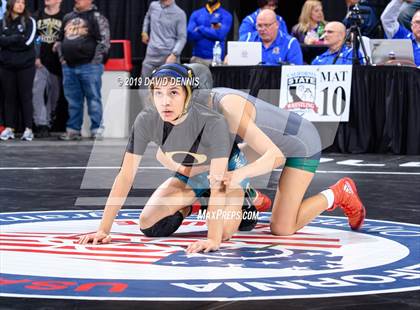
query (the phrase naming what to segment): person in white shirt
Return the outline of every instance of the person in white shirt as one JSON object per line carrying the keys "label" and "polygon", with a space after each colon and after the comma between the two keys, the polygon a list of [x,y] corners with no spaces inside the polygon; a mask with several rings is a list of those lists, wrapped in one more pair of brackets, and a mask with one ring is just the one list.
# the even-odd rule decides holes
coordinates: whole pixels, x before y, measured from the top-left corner
{"label": "person in white shirt", "polygon": [[420,9],[416,11],[412,18],[411,23],[411,32],[401,24],[398,21],[398,16],[402,7],[404,2],[411,3],[413,0],[392,0],[385,9],[381,17],[381,19],[386,36],[390,39],[407,39],[411,40],[413,45],[414,59],[416,66],[420,67]]}
{"label": "person in white shirt", "polygon": [[408,3],[404,4],[400,12],[398,20],[402,24],[407,28],[411,28],[411,21],[414,14],[419,8],[420,10],[420,0],[414,0],[410,3]]}

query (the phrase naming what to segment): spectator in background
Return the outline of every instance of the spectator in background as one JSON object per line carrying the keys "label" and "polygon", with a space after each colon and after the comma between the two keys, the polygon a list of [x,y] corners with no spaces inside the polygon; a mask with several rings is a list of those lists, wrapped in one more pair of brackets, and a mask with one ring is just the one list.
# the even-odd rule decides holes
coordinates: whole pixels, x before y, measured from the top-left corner
{"label": "spectator in background", "polygon": [[209,66],[212,60],[213,54],[213,48],[216,41],[220,41],[222,52],[222,60],[224,56],[225,44],[226,38],[232,26],[232,15],[227,11],[221,7],[221,1],[217,0],[208,0],[206,6],[193,12],[188,23],[188,39],[193,42],[194,46],[192,54],[191,62],[201,63]]}
{"label": "spectator in background", "polygon": [[1,0],[0,3],[0,20],[2,20],[5,13],[6,12],[7,0]]}
{"label": "spectator in background", "polygon": [[411,28],[411,22],[415,12],[420,9],[420,0],[412,0],[414,1],[405,3],[401,9],[398,20],[404,27],[408,29]]}
{"label": "spectator in background", "polygon": [[[329,22],[325,28],[324,43],[329,49],[324,53],[318,56],[312,61],[312,65],[328,65],[333,64],[335,59],[338,58],[335,64],[339,64],[343,65],[352,64],[353,56],[353,49],[345,44],[343,45],[346,35],[346,29],[345,25],[340,22]],[[363,58],[362,57],[359,51],[359,58]]]}
{"label": "spectator in background", "polygon": [[279,30],[280,26],[275,14],[274,11],[266,9],[260,12],[257,17],[257,28],[258,32],[248,41],[258,42],[262,42],[262,63],[266,65],[276,65],[284,63],[288,63],[298,65],[303,65],[303,57],[300,45],[296,38],[290,36]]}
{"label": "spectator in background", "polygon": [[[5,128],[4,125],[4,114],[3,116],[4,105],[3,101],[4,95],[4,90],[2,89],[1,80],[0,78],[0,135]],[[7,0],[1,0],[0,3],[0,20],[2,20],[5,13],[6,12]]]}
{"label": "spectator in background", "polygon": [[364,4],[359,4],[360,0],[346,0],[347,11],[347,15],[343,21],[344,25],[348,28],[353,24],[351,17],[352,17],[352,12],[351,12],[355,5],[358,5],[360,12],[360,16],[362,20],[362,24],[360,25],[360,29],[363,36],[369,37],[373,36],[378,25],[378,19],[373,9],[369,6],[363,5]]}
{"label": "spectator in background", "polygon": [[91,123],[90,129],[92,138],[102,138],[102,101],[101,97],[102,77],[104,66],[110,46],[110,34],[108,21],[103,15],[98,12],[97,7],[93,4],[93,0],[75,0],[75,4],[73,12],[69,13],[64,16],[60,38],[56,44],[62,64],[64,93],[69,105],[69,117],[66,127],[66,133],[59,137],[60,140],[81,140],[81,134],[80,133],[83,121],[84,100],[87,99],[88,112],[90,117]]}
{"label": "spectator in background", "polygon": [[[40,138],[48,137],[51,124],[51,115],[55,110],[59,98],[61,85],[61,73],[62,69],[57,53],[53,50],[53,46],[59,37],[64,14],[60,9],[62,0],[44,0],[45,8],[38,13],[36,17],[37,23],[37,46],[36,71],[33,89],[33,94],[34,122],[36,126],[36,136]],[[47,100],[45,100],[45,93],[47,96]]]}
{"label": "spectator in background", "polygon": [[411,25],[412,33],[402,25],[398,23],[397,19],[403,2],[407,2],[410,3],[410,1],[404,0],[392,0],[385,9],[381,17],[382,22],[386,36],[391,39],[407,39],[411,40],[413,45],[414,59],[416,66],[420,66],[420,9],[416,11],[412,18]]}
{"label": "spectator in background", "polygon": [[0,136],[1,140],[15,139],[15,134],[17,115],[20,107],[22,112],[25,129],[22,140],[30,141],[33,139],[32,126],[33,106],[32,108],[32,89],[35,72],[35,51],[34,44],[36,32],[36,23],[27,10],[25,0],[9,0],[4,18],[0,23],[0,77],[4,93],[4,105],[5,127]]}
{"label": "spectator in background", "polygon": [[171,63],[180,62],[180,56],[187,39],[187,20],[185,12],[177,6],[174,0],[161,0],[151,2],[145,17],[141,36],[143,44],[147,44],[147,48],[145,58],[142,64],[142,68],[141,75],[145,77],[150,76],[153,70],[166,63]]}
{"label": "spectator in background", "polygon": [[[259,8],[253,13],[244,18],[240,26],[239,31],[239,41],[249,41],[249,39],[257,34],[258,30],[256,26],[257,22],[257,17],[262,10],[269,9],[274,12],[278,5],[278,0],[256,0]],[[288,34],[287,26],[284,20],[281,16],[277,15],[276,17],[279,25],[279,29],[286,34]]]}
{"label": "spectator in background", "polygon": [[299,19],[299,23],[292,28],[292,36],[296,37],[299,42],[309,45],[322,44],[324,31],[326,23],[324,19],[322,4],[319,0],[307,0],[302,8],[302,10]]}

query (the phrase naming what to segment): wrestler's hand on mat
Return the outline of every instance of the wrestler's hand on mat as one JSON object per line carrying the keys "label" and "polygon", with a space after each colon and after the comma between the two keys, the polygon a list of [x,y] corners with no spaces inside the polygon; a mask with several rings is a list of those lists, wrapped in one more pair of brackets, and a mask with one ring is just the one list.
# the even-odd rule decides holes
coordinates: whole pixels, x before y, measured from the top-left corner
{"label": "wrestler's hand on mat", "polygon": [[78,244],[86,244],[90,242],[95,245],[98,244],[106,244],[111,242],[111,236],[103,231],[99,231],[97,232],[92,234],[88,234],[81,237],[80,238],[78,242]]}
{"label": "wrestler's hand on mat", "polygon": [[202,252],[206,253],[212,251],[216,251],[218,250],[220,246],[220,242],[217,242],[211,239],[207,239],[205,240],[198,240],[188,246],[186,252],[189,253],[195,253]]}

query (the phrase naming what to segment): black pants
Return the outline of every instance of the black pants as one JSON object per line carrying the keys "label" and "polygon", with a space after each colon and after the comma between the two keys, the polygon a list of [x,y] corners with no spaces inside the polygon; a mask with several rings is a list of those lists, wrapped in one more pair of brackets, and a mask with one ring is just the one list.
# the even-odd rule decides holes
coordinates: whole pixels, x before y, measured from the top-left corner
{"label": "black pants", "polygon": [[33,109],[32,100],[32,90],[35,73],[35,66],[34,66],[18,70],[13,70],[1,68],[0,73],[1,82],[4,95],[4,115],[5,126],[15,129],[17,128],[18,111],[21,109],[25,128],[32,128]]}
{"label": "black pants", "polygon": [[[5,121],[4,120],[4,94],[5,90],[3,89],[2,84],[1,77],[0,79],[0,126],[4,126]],[[1,68],[0,70],[0,75],[1,73]]]}

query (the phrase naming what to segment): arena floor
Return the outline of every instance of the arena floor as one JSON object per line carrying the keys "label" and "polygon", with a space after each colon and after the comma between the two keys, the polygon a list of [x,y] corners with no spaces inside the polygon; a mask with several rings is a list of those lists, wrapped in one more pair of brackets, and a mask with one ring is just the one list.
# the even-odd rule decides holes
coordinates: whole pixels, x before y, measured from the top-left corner
{"label": "arena floor", "polygon": [[[264,249],[275,249],[281,253],[289,250],[289,259],[303,254],[296,243],[302,237],[318,234],[319,241],[338,236],[338,246],[350,253],[346,259],[350,261],[352,255],[362,260],[348,265],[360,264],[359,278],[343,272],[332,287],[323,282],[328,275],[319,276],[317,284],[299,294],[292,292],[288,295],[271,293],[276,286],[262,285],[264,276],[244,283],[233,279],[231,273],[244,277],[234,264],[225,270],[229,277],[220,288],[210,289],[211,284],[223,275],[212,275],[212,280],[199,280],[194,269],[198,267],[192,263],[184,278],[196,291],[175,296],[177,290],[169,291],[157,287],[155,296],[137,282],[129,282],[139,291],[119,295],[108,290],[81,289],[82,285],[71,291],[63,287],[71,287],[77,277],[83,283],[78,264],[99,268],[96,272],[102,283],[120,280],[121,265],[138,268],[125,254],[106,263],[117,263],[115,270],[104,269],[100,254],[94,257],[78,256],[85,251],[77,246],[73,252],[64,252],[67,256],[55,260],[58,252],[33,250],[39,248],[44,249],[45,238],[75,241],[77,235],[89,232],[99,223],[99,219],[81,220],[79,226],[69,228],[67,222],[42,223],[27,216],[25,224],[10,223],[11,218],[24,218],[21,214],[71,214],[62,211],[74,210],[86,215],[88,210],[101,210],[118,169],[125,146],[125,141],[116,140],[69,142],[59,142],[52,138],[30,142],[13,141],[0,143],[0,246],[0,268],[2,273],[0,281],[0,309],[167,309],[249,309],[273,307],[284,309],[420,309],[420,156],[324,154],[321,164],[307,194],[312,195],[324,189],[343,176],[349,176],[354,179],[367,210],[367,226],[359,233],[353,233],[347,228],[339,210],[327,214],[287,242],[280,238],[273,239],[273,244],[262,243]],[[155,187],[169,175],[153,158],[155,148],[151,147],[146,154],[125,209],[137,213]],[[237,246],[231,253],[238,253],[253,246],[261,240],[271,240],[267,233],[269,214],[265,214],[259,230],[252,234],[241,234],[228,246]],[[119,219],[118,225],[114,224],[113,232],[122,236],[142,237],[131,214]],[[187,227],[167,243],[175,247],[184,246],[185,242],[204,235],[201,227]],[[260,177],[253,181],[253,185],[273,197],[275,186],[280,171],[276,171],[270,176]],[[283,275],[281,285],[297,289],[310,286],[305,277],[296,274]],[[404,275],[397,276],[396,272],[378,275],[378,270],[374,266],[389,264],[386,268],[405,268]],[[183,276],[175,270],[171,282],[183,282]],[[410,257],[415,263],[408,265],[391,265]],[[315,244],[306,244],[307,253],[313,253]],[[50,226],[49,237],[39,237]],[[394,245],[404,253],[398,258]],[[54,236],[54,229],[60,230],[61,236]],[[116,237],[114,247],[123,242]],[[125,242],[135,250],[135,242]],[[53,257],[49,266],[45,255]],[[21,231],[26,226],[33,234]],[[406,237],[411,237],[410,243],[404,244]],[[377,276],[365,275],[374,270]],[[392,237],[404,239],[387,240]],[[262,267],[258,272],[265,273]],[[363,242],[364,248],[358,248]],[[77,262],[72,266],[68,262]]]}

